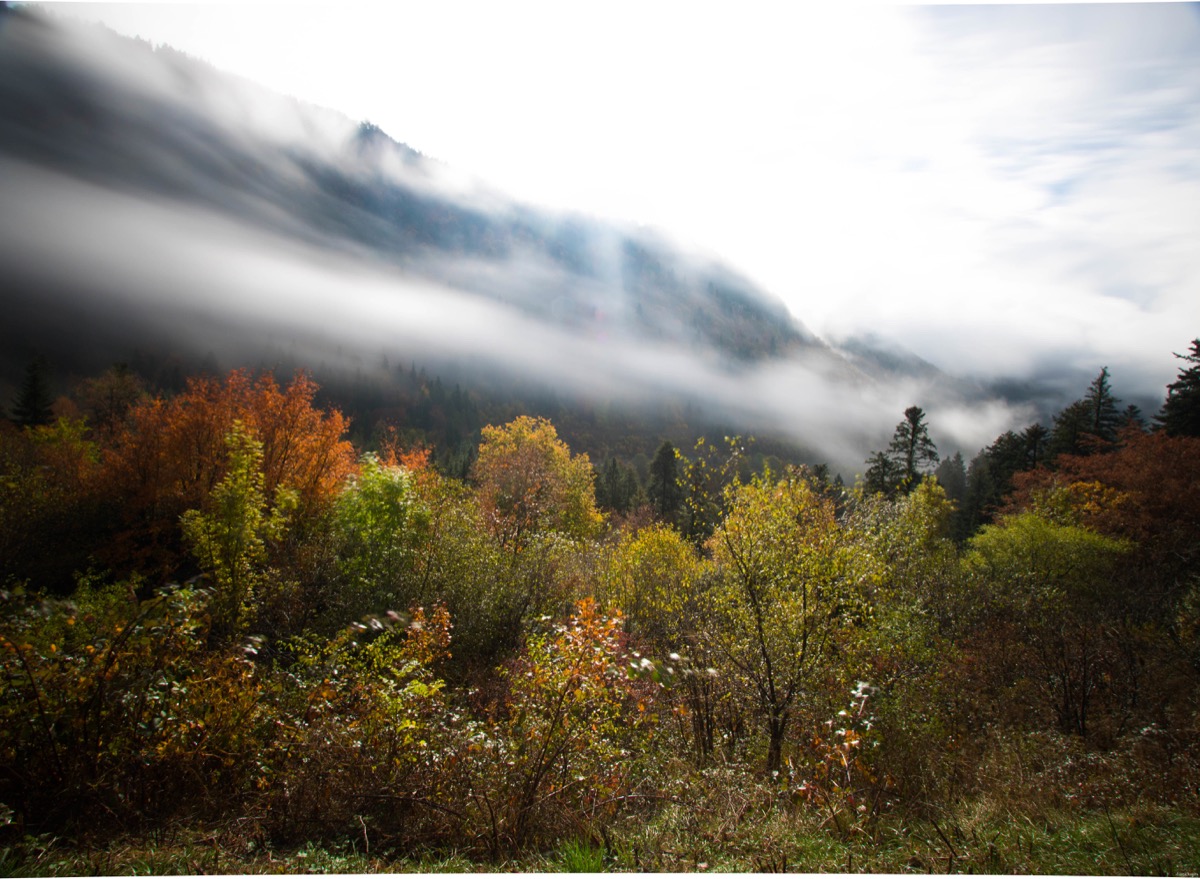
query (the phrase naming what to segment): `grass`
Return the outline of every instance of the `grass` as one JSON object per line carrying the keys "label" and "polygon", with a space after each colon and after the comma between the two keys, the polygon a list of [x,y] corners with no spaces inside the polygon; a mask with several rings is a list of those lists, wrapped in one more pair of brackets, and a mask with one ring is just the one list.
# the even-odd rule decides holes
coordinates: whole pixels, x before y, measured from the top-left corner
{"label": "grass", "polygon": [[607,851],[585,840],[567,839],[554,850],[496,864],[456,851],[362,853],[352,840],[340,847],[309,844],[286,850],[263,845],[218,844],[219,834],[180,831],[163,842],[125,840],[100,848],[80,848],[51,837],[29,838],[0,848],[0,876],[359,873],[520,871],[529,872],[834,872],[1143,875],[1200,875],[1200,818],[1174,807],[1142,807],[1113,811],[1040,811],[1035,818],[997,812],[981,817],[978,804],[935,820],[907,820],[898,814],[845,834],[831,831],[817,812],[807,809],[740,810],[722,813],[701,801],[693,811],[676,802],[641,821],[626,821],[609,829],[613,848]]}
{"label": "grass", "polygon": [[576,873],[596,873],[605,871],[605,859],[603,850],[585,841],[575,840],[568,840],[559,847],[558,854],[558,860],[559,872]]}

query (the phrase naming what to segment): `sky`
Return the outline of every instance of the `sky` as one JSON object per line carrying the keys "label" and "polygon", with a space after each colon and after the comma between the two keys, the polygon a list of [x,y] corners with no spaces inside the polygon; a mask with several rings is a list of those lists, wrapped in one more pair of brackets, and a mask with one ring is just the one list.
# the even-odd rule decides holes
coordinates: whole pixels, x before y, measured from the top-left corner
{"label": "sky", "polygon": [[390,136],[530,202],[647,224],[690,246],[726,259],[784,301],[798,319],[829,340],[869,331],[893,339],[954,374],[1030,376],[1044,370],[1112,370],[1119,388],[1158,393],[1176,372],[1174,359],[1200,328],[1200,12],[1195,4],[904,6],[879,3],[587,3],[446,1],[312,5],[271,3],[61,4],[58,9],[181,50],[282,92],[380,125]]}

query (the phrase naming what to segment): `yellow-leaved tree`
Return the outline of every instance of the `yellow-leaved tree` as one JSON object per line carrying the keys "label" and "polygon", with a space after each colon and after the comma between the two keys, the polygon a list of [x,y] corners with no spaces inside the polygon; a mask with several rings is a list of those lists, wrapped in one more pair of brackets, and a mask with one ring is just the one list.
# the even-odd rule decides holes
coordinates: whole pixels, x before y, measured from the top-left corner
{"label": "yellow-leaved tree", "polygon": [[724,660],[753,693],[766,722],[768,743],[767,772],[780,770],[785,735],[796,704],[828,656],[834,637],[856,617],[858,601],[845,574],[849,571],[849,546],[840,536],[832,501],[816,492],[802,471],[792,470],[776,482],[769,475],[728,489],[728,513],[709,541],[719,580],[709,594],[713,641]]}
{"label": "yellow-leaved tree", "polygon": [[503,426],[487,426],[482,429],[482,440],[473,473],[493,531],[504,545],[519,548],[536,532],[554,532],[570,538],[589,538],[597,533],[603,521],[595,502],[593,471],[587,454],[572,455],[548,419],[522,416]]}

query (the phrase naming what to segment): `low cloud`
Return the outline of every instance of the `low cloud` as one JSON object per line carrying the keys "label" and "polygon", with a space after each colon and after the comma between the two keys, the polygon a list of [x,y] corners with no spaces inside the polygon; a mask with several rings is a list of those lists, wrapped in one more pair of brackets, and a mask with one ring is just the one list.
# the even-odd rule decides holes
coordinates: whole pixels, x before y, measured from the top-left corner
{"label": "low cloud", "polygon": [[[225,362],[246,362],[271,351],[288,352],[304,361],[354,369],[385,355],[397,363],[425,357],[487,363],[591,399],[643,404],[665,399],[694,399],[710,414],[746,425],[749,432],[771,430],[788,436],[851,475],[871,448],[882,447],[905,406],[922,401],[941,445],[975,449],[1023,414],[994,403],[975,404],[940,397],[936,385],[883,384],[852,373],[832,374],[827,356],[762,363],[732,371],[715,356],[673,345],[654,346],[624,337],[588,337],[527,316],[519,310],[415,276],[382,262],[306,245],[207,209],[110,190],[6,159],[0,173],[13,182],[6,192],[7,209],[0,218],[0,263],[41,293],[40,308],[70,317],[81,303],[100,310],[106,338],[126,322],[138,332],[174,338],[196,355],[211,351]],[[508,265],[505,283],[515,284],[527,267]]]}
{"label": "low cloud", "polygon": [[[589,398],[647,405],[662,399],[688,399],[752,432],[773,431],[789,436],[850,477],[872,449],[884,447],[907,405],[925,407],[934,438],[945,453],[960,448],[968,456],[1004,430],[1034,421],[1033,408],[996,402],[936,374],[919,379],[864,373],[810,338],[791,357],[732,363],[715,348],[681,342],[688,321],[686,297],[672,303],[680,313],[661,318],[665,338],[656,344],[628,328],[641,302],[623,285],[619,261],[622,238],[607,225],[522,210],[475,181],[404,151],[380,135],[332,112],[315,110],[165,53],[133,52],[113,37],[83,29],[59,42],[18,45],[37,62],[86,80],[100,128],[96,137],[65,140],[18,113],[0,121],[5,208],[0,214],[0,271],[40,297],[41,314],[88,315],[88,331],[106,339],[160,333],[197,353],[212,352],[226,362],[245,362],[282,350],[303,361],[360,369],[384,355],[397,363],[425,357],[492,365]],[[973,324],[956,339],[948,315],[909,315],[909,347],[980,363],[979,374],[1037,368],[1035,351],[1053,349],[1060,363],[1074,351],[1082,363],[1096,341],[1084,332],[1074,349],[1063,341],[1079,324],[1069,324],[1045,345],[999,350],[1021,330],[1051,332],[1053,321],[1028,321],[1027,308],[1048,306],[1035,289],[1004,313],[989,312],[998,350],[982,350]],[[420,243],[426,227],[400,237],[396,223],[371,207],[382,180],[453,214],[446,234],[480,230],[467,241]],[[905,317],[890,301],[852,298],[838,306],[852,330]],[[40,107],[37,83],[16,78],[3,87],[10,106]],[[683,280],[713,269],[703,259],[681,259],[671,267]],[[1097,333],[1114,318],[1133,328],[1128,298],[1113,298],[1114,313],[1097,322]],[[951,247],[940,263],[968,270],[972,263]],[[980,234],[967,224],[945,228],[947,240]],[[522,235],[493,236],[496,216]],[[925,276],[896,278],[901,296]],[[21,60],[12,52],[0,65],[16,71]],[[1084,306],[1055,296],[1053,309]],[[359,187],[348,201],[337,189]],[[573,259],[588,263],[585,271],[570,268]],[[79,132],[77,118],[58,122]],[[1010,279],[987,280],[999,291]]]}

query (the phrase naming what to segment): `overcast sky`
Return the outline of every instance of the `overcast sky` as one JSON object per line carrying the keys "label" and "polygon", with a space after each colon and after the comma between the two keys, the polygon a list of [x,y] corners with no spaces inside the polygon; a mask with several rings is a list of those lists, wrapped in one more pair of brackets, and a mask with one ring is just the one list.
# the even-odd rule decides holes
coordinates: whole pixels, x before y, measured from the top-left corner
{"label": "overcast sky", "polygon": [[954,373],[1028,375],[1062,366],[1093,372],[1110,365],[1118,391],[1159,393],[1178,367],[1171,355],[1200,333],[1200,15],[1195,4],[940,6],[865,4],[602,2],[401,2],[384,4],[62,4],[60,9],[187,52],[291,95],[376,123],[397,140],[502,187],[521,200],[654,225],[684,242],[725,258],[786,302],[797,317],[829,339],[866,330],[889,336]]}

